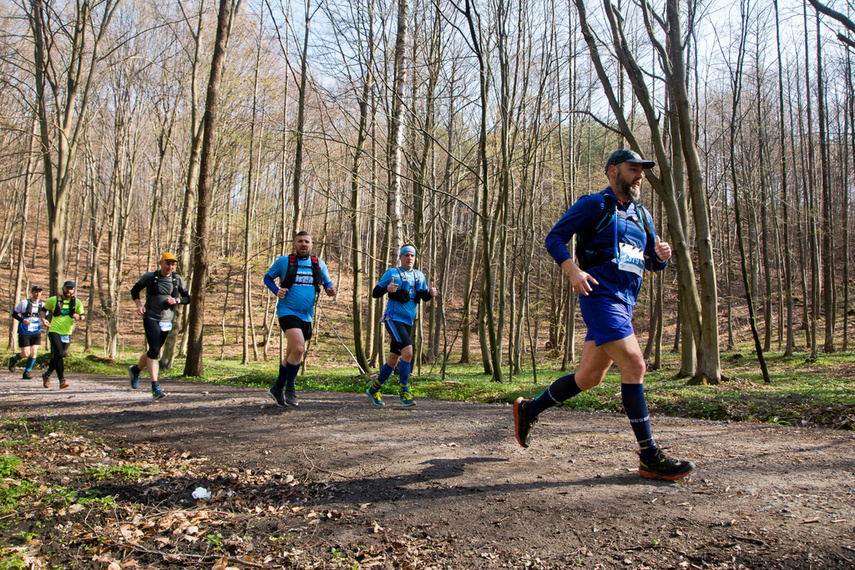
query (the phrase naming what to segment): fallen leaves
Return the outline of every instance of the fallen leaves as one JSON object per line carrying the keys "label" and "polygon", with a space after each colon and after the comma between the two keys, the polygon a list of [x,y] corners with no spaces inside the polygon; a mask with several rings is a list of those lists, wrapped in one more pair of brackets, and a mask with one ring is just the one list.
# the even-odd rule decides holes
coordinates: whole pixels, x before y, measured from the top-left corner
{"label": "fallen leaves", "polygon": [[[314,498],[333,489],[330,483],[308,483],[278,470],[221,469],[187,451],[177,456],[162,446],[151,444],[108,446],[102,442],[55,432],[41,435],[30,425],[31,436],[7,446],[7,451],[24,460],[16,476],[4,479],[4,485],[29,487],[17,511],[8,517],[21,521],[33,518],[50,522],[20,550],[30,569],[80,566],[79,552],[87,553],[98,568],[112,570],[198,566],[219,570],[278,567],[323,568],[396,568],[413,570],[444,568],[444,549],[453,539],[436,539],[426,533],[416,536],[383,526],[367,517],[373,503],[362,503],[345,512],[334,508],[320,508]],[[344,525],[374,542],[371,546],[339,546],[334,560],[330,560],[323,525]],[[190,494],[200,486],[210,491],[210,498],[197,501]],[[11,538],[0,529],[0,542]]]}

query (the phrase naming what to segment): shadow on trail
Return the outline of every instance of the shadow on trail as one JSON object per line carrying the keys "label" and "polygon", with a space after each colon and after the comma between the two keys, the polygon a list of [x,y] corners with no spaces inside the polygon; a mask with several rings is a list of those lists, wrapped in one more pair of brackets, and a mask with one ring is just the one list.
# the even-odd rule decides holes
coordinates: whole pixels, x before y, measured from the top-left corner
{"label": "shadow on trail", "polygon": [[541,480],[512,483],[476,483],[454,481],[466,473],[467,469],[482,464],[507,463],[510,470],[513,466],[508,458],[500,458],[471,456],[466,458],[452,459],[437,458],[421,463],[426,466],[420,471],[402,475],[383,477],[352,478],[346,481],[334,484],[333,502],[351,501],[356,503],[406,500],[411,501],[441,501],[463,499],[473,494],[481,494],[501,496],[529,491],[608,485],[623,486],[645,483],[654,486],[667,486],[669,482],[640,479],[637,474],[587,477],[581,479]]}

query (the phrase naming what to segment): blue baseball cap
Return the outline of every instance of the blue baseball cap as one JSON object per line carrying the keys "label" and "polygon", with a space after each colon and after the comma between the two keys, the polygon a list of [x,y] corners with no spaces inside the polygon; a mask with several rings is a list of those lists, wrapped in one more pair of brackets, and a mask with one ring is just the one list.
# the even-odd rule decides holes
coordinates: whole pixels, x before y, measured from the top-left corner
{"label": "blue baseball cap", "polygon": [[609,158],[606,163],[605,170],[607,172],[610,166],[626,162],[632,163],[641,164],[644,169],[649,169],[655,167],[655,162],[645,160],[637,153],[628,149],[621,149],[614,152]]}

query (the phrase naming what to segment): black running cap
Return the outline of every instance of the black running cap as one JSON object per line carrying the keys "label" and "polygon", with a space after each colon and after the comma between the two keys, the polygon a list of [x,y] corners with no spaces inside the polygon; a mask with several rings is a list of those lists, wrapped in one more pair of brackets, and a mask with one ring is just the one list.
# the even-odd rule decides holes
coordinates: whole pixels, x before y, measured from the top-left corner
{"label": "black running cap", "polygon": [[64,288],[75,288],[75,284],[74,282],[69,280],[70,281],[66,281],[63,285]]}
{"label": "black running cap", "polygon": [[33,285],[31,288],[31,290],[32,292],[41,291],[43,290],[43,288],[37,285]]}
{"label": "black running cap", "polygon": [[621,149],[614,152],[607,161],[605,169],[607,173],[610,166],[626,162],[632,163],[641,164],[644,169],[649,169],[655,167],[655,162],[651,161],[646,161],[637,153],[628,149]]}

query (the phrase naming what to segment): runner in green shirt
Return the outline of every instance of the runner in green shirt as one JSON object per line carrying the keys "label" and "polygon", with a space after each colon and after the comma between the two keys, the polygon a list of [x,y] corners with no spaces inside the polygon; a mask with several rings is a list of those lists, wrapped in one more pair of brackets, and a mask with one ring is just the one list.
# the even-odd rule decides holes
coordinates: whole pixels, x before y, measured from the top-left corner
{"label": "runner in green shirt", "polygon": [[76,321],[83,319],[84,311],[82,302],[74,296],[75,283],[71,281],[66,281],[63,286],[61,295],[51,297],[41,309],[50,323],[48,334],[51,356],[48,368],[42,375],[44,388],[50,388],[50,375],[55,369],[60,385],[60,389],[65,389],[70,385],[64,378],[64,357],[70,344],[70,339]]}

